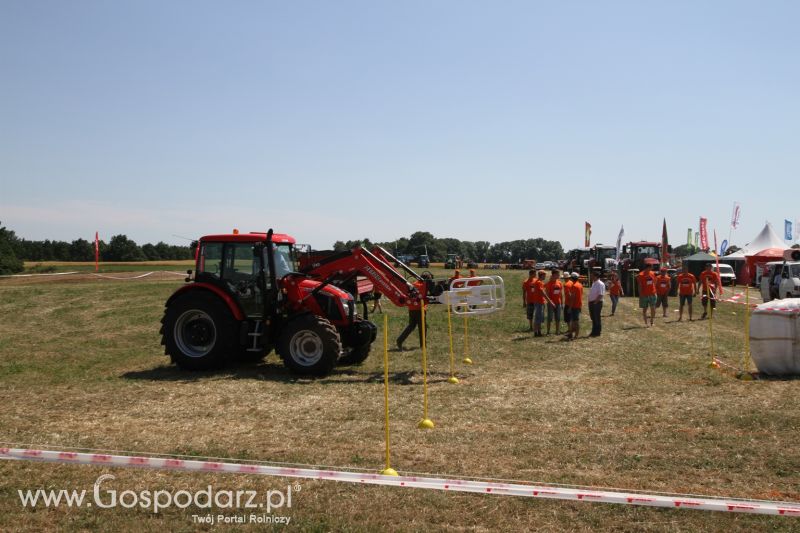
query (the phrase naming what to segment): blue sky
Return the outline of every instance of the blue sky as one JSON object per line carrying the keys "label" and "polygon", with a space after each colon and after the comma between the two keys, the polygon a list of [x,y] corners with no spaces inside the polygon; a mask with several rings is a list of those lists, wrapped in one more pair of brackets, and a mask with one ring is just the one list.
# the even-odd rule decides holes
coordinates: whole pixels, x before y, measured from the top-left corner
{"label": "blue sky", "polygon": [[593,223],[593,242],[614,242],[622,223],[628,239],[659,239],[663,217],[677,245],[701,215],[726,238],[733,201],[742,202],[742,220],[732,242],[744,245],[769,220],[781,234],[784,218],[800,215],[797,198],[800,170],[800,45],[800,2],[677,1],[673,2],[267,1],[74,2],[5,0],[0,11],[0,220],[23,238],[68,240],[124,233],[139,242],[182,242],[173,234],[191,237],[237,228],[250,232],[274,227],[318,248],[361,236],[388,241],[424,228],[437,236],[493,242],[541,236],[571,247],[582,244],[584,220]]}

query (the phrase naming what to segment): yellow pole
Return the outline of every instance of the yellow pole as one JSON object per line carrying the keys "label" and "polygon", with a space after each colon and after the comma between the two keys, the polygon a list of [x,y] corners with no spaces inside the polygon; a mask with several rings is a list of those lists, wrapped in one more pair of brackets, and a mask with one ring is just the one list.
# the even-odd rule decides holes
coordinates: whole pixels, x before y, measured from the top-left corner
{"label": "yellow pole", "polygon": [[428,418],[428,398],[427,375],[427,362],[426,341],[425,318],[425,301],[421,300],[421,332],[422,344],[421,348],[422,352],[423,380],[423,418],[419,423],[417,428],[424,429],[430,429],[434,428],[434,423]]}
{"label": "yellow pole", "polygon": [[454,352],[453,339],[452,327],[451,318],[451,313],[450,296],[448,291],[446,298],[447,304],[448,329],[449,337],[450,359],[450,375],[448,382],[452,384],[456,384],[460,382],[459,381],[455,374]]}
{"label": "yellow pole", "polygon": [[746,285],[745,290],[745,317],[744,340],[745,349],[744,350],[741,367],[741,373],[740,378],[746,381],[752,380],[754,376],[749,372],[750,364],[750,354],[749,331],[750,308],[749,303],[749,285]]}
{"label": "yellow pole", "polygon": [[462,362],[469,365],[473,364],[473,362],[469,356],[468,343],[468,317],[466,314],[464,317],[464,358]]}
{"label": "yellow pole", "polygon": [[388,315],[384,314],[384,393],[385,415],[385,460],[386,468],[379,473],[388,476],[398,476],[398,473],[390,465],[390,438],[389,415],[389,388],[388,371],[389,367],[388,350]]}
{"label": "yellow pole", "polygon": [[713,309],[711,300],[710,295],[710,284],[706,284],[707,307],[707,311],[709,320],[710,350],[711,361],[709,365],[710,368],[719,368],[719,366],[715,359],[714,355],[713,332]]}

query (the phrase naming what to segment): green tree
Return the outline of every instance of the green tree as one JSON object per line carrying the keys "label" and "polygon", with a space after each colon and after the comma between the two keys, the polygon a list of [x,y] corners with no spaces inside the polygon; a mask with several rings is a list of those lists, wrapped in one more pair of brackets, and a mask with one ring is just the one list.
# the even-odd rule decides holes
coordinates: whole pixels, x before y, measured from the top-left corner
{"label": "green tree", "polygon": [[104,261],[144,261],[145,257],[140,247],[135,242],[124,235],[120,234],[112,237],[108,245],[108,247],[103,257]]}
{"label": "green tree", "polygon": [[0,275],[13,274],[22,271],[24,267],[22,260],[16,256],[14,249],[17,239],[14,232],[5,228],[0,223]]}

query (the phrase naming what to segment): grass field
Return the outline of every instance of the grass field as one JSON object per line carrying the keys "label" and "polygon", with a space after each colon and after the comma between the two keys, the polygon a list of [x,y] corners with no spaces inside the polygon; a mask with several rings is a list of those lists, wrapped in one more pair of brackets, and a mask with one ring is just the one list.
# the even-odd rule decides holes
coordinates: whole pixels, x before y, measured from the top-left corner
{"label": "grass field", "polygon": [[[616,317],[605,317],[603,337],[566,343],[557,337],[531,338],[521,305],[522,272],[502,271],[510,298],[505,312],[470,320],[471,367],[458,366],[459,385],[447,384],[448,351],[447,320],[442,305],[429,311],[430,415],[438,427],[429,433],[415,429],[422,412],[420,350],[391,353],[392,464],[401,473],[418,472],[694,494],[800,501],[799,380],[741,381],[709,367],[708,322],[676,323],[675,312],[646,330],[632,299],[624,299]],[[159,344],[159,322],[165,300],[181,281],[46,283],[4,279],[0,287],[0,442],[237,458],[379,470],[383,462],[383,418],[382,359],[377,349],[361,367],[343,368],[323,380],[298,379],[287,373],[274,354],[261,365],[240,366],[213,373],[184,373],[169,365]],[[331,531],[451,529],[480,531],[575,530],[715,531],[798,530],[794,519],[546,501],[304,481],[289,513],[292,530]],[[192,531],[202,528],[190,517],[203,511],[171,508],[156,515],[141,509],[23,509],[16,494],[19,488],[90,489],[100,473],[112,473],[116,490],[202,490],[207,486],[264,491],[287,486],[287,480],[208,474],[186,474],[0,461],[0,530],[54,530]],[[742,307],[723,303],[714,322],[715,348],[727,360],[738,363],[743,347]],[[405,312],[384,301],[392,342],[405,323]],[[455,339],[457,359],[461,360],[462,322],[457,321]],[[588,333],[588,313],[583,312],[582,335]],[[415,334],[406,343],[416,349]]]}

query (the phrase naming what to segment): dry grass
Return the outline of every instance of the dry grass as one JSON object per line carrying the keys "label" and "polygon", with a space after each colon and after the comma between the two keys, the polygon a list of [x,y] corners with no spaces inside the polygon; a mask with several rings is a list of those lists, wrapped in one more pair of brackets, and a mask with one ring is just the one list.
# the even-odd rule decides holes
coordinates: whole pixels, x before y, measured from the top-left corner
{"label": "dry grass", "polygon": [[[459,385],[447,384],[448,340],[446,314],[441,306],[430,311],[430,415],[438,427],[429,433],[414,428],[422,413],[420,350],[391,354],[393,466],[402,472],[423,472],[674,492],[800,501],[797,397],[800,380],[740,381],[708,367],[708,323],[657,319],[655,329],[640,329],[641,316],[628,298],[616,317],[605,319],[603,337],[566,343],[554,337],[535,339],[527,335],[519,288],[523,273],[503,271],[509,293],[509,309],[497,315],[470,320],[472,367],[458,366]],[[0,283],[0,441],[239,458],[378,469],[382,466],[382,360],[377,349],[362,367],[344,368],[321,380],[297,379],[287,373],[273,354],[259,366],[242,366],[215,373],[185,373],[168,366],[159,346],[158,327],[163,304],[176,282]],[[712,530],[793,529],[794,520],[619,507],[306,482],[292,509],[293,526],[310,531],[443,528],[462,530]],[[49,529],[195,530],[190,511],[169,510],[154,517],[143,511],[107,511],[92,509],[22,510],[15,493],[18,488],[90,488],[102,468],[0,462],[0,529]],[[118,489],[202,489],[209,483],[218,487],[264,489],[285,486],[285,480],[114,470]],[[742,307],[724,304],[714,324],[717,349],[728,361],[738,361],[742,347]],[[385,303],[392,341],[405,322],[404,312]],[[456,360],[461,361],[462,322],[456,321]]]}

